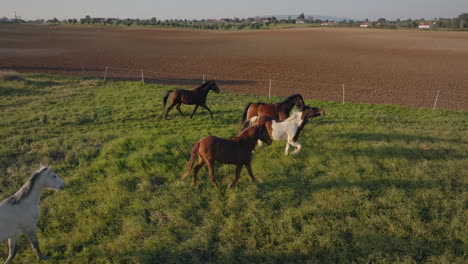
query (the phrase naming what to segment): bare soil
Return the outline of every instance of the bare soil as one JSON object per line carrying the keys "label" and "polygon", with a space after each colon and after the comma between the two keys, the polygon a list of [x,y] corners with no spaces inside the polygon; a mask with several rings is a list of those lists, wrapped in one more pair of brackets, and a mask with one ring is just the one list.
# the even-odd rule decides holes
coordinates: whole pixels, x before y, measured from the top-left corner
{"label": "bare soil", "polygon": [[222,91],[263,95],[268,95],[269,80],[272,79],[272,96],[285,96],[300,92],[307,99],[342,101],[344,83],[345,91],[345,101],[401,105],[413,107],[432,107],[438,91],[440,91],[437,107],[451,110],[468,111],[468,32],[452,32],[336,28],[318,28],[253,31],[211,31],[147,28],[21,25],[0,25],[0,69],[11,69],[21,72],[39,72],[52,74],[81,75],[103,77],[106,66],[108,66],[107,79],[141,79],[141,68],[146,82],[182,85],[193,87],[201,84],[203,77],[218,80]]}

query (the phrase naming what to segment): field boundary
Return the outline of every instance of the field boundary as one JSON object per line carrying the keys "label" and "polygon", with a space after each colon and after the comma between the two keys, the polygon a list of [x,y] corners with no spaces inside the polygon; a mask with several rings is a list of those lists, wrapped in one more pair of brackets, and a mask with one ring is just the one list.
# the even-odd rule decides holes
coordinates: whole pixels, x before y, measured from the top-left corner
{"label": "field boundary", "polygon": [[[52,67],[43,66],[45,67],[0,67],[0,69],[7,70],[13,69],[22,72],[33,72],[49,74],[65,75],[80,76],[86,78],[99,78],[105,81],[140,81],[144,84],[159,84],[165,86],[178,86],[188,88],[193,88],[204,83],[206,80],[216,80],[222,87],[227,87],[229,92],[239,93],[233,87],[241,85],[247,85],[252,88],[240,93],[250,95],[258,95],[271,97],[276,96],[282,97],[289,96],[288,92],[289,88],[296,88],[300,94],[308,84],[304,81],[292,80],[261,79],[237,78],[233,76],[224,76],[200,73],[187,73],[159,71],[150,69],[118,67],[106,65],[101,68],[92,67],[88,68],[83,64],[74,66]],[[319,100],[347,103],[361,103],[382,104],[367,99],[367,95],[372,94],[377,97],[382,96],[388,96],[382,91],[375,89],[370,89],[362,86],[354,85],[348,85],[345,83],[331,82],[319,84],[330,92],[325,99],[321,98]],[[424,97],[425,105],[408,105],[408,98],[398,98],[401,100],[389,104],[406,106],[418,108],[431,108],[435,111],[444,107],[438,107],[438,102],[442,100],[449,100],[453,97],[459,97],[466,98],[468,103],[468,94],[451,92],[442,90],[427,90],[423,91],[419,91],[413,95],[419,98]],[[457,104],[454,108],[463,110],[466,106]],[[310,96],[303,96],[307,99],[318,99]],[[366,99],[362,99],[365,95]]]}

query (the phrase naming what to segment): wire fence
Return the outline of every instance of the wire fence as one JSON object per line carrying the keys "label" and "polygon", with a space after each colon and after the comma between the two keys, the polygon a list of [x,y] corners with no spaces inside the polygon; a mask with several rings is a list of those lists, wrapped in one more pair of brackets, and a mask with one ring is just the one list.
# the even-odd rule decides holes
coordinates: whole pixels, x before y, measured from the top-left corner
{"label": "wire fence", "polygon": [[410,90],[403,92],[395,92],[358,85],[334,82],[322,83],[314,83],[310,81],[292,80],[260,79],[238,78],[234,76],[222,76],[214,74],[192,73],[181,73],[158,71],[151,69],[143,69],[118,67],[106,65],[98,68],[88,66],[84,64],[72,65],[67,64],[61,67],[52,67],[45,65],[26,67],[21,67],[21,71],[38,72],[53,74],[100,78],[104,81],[139,81],[143,84],[156,84],[166,86],[178,86],[188,88],[196,88],[208,80],[214,80],[223,91],[246,94],[273,97],[285,97],[297,93],[302,94],[305,99],[314,99],[339,102],[344,104],[348,102],[362,103],[402,105],[411,107],[436,109],[441,108],[460,111],[468,111],[468,87],[466,92],[456,92],[440,90]]}

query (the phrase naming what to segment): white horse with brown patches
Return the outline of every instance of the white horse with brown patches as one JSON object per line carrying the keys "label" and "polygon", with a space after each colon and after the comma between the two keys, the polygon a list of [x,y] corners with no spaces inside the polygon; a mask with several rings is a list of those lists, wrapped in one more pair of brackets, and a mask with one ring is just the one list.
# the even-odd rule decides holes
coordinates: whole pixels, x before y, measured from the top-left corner
{"label": "white horse with brown patches", "polygon": [[[302,130],[307,122],[309,118],[325,115],[325,112],[321,109],[313,107],[305,106],[303,111],[294,113],[289,117],[283,121],[279,122],[275,121],[273,118],[266,116],[260,116],[262,117],[255,116],[250,119],[246,126],[255,124],[259,122],[264,122],[270,134],[270,137],[274,140],[282,140],[286,141],[285,155],[288,155],[289,147],[293,146],[297,148],[290,154],[292,155],[297,154],[300,150],[302,146],[298,141],[299,136]],[[261,141],[258,142],[259,147],[263,146]]]}
{"label": "white horse with brown patches", "polygon": [[48,166],[41,166],[40,169],[13,195],[0,203],[0,242],[8,239],[9,249],[9,254],[5,264],[10,263],[17,251],[16,243],[19,235],[26,234],[29,238],[31,244],[37,255],[38,259],[42,260],[49,259],[45,256],[40,251],[36,233],[37,224],[40,216],[39,205],[41,194],[43,189],[47,189],[62,190],[65,186],[64,181]]}

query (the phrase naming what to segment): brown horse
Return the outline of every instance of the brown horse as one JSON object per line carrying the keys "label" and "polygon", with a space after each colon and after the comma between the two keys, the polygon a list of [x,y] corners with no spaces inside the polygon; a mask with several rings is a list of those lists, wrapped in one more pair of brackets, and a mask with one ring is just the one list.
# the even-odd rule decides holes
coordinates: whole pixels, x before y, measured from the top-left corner
{"label": "brown horse", "polygon": [[255,181],[251,166],[252,152],[258,140],[260,140],[270,145],[272,141],[264,124],[257,124],[257,125],[249,127],[239,133],[237,136],[230,140],[223,139],[213,136],[209,136],[204,138],[195,144],[192,149],[188,169],[182,177],[182,179],[186,178],[189,174],[198,155],[198,164],[194,167],[193,184],[196,184],[197,176],[198,172],[205,163],[208,167],[209,175],[214,186],[218,189],[218,185],[215,179],[214,170],[214,162],[217,161],[224,164],[232,164],[236,165],[236,175],[234,180],[229,185],[230,188],[238,181],[243,165],[247,168],[248,173],[251,180]]}
{"label": "brown horse", "polygon": [[189,118],[192,118],[199,106],[205,108],[210,114],[213,119],[213,115],[211,111],[206,105],[206,100],[208,92],[211,90],[219,94],[220,90],[214,81],[211,80],[206,82],[199,87],[192,90],[182,90],[184,89],[170,90],[168,91],[163,99],[163,107],[166,108],[166,103],[170,94],[171,96],[171,102],[170,106],[166,109],[165,119],[167,119],[168,114],[171,109],[175,106],[178,111],[185,117],[183,113],[180,109],[182,103],[189,105],[195,105],[193,112]]}
{"label": "brown horse", "polygon": [[283,102],[273,104],[269,104],[260,102],[252,103],[248,103],[246,106],[242,116],[241,123],[242,124],[249,120],[254,116],[261,116],[265,115],[270,117],[277,121],[282,121],[286,119],[289,115],[293,107],[297,106],[301,111],[304,110],[305,104],[302,95],[298,94],[294,94],[285,99]]}

